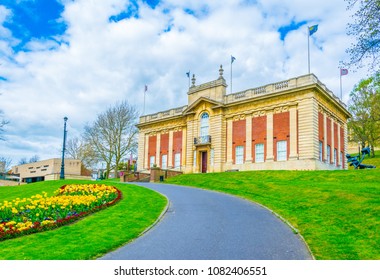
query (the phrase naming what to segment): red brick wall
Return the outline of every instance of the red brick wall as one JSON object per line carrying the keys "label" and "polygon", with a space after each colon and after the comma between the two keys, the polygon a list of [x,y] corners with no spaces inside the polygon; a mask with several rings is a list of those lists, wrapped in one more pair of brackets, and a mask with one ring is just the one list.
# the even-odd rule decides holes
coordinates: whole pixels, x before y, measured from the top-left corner
{"label": "red brick wall", "polygon": [[[167,133],[165,134],[161,134],[160,137],[161,137],[160,144],[160,167],[162,167],[162,155],[168,155],[168,151],[169,145],[168,146],[169,140],[169,134]],[[168,159],[167,162],[168,164]]]}
{"label": "red brick wall", "polygon": [[276,162],[277,158],[277,142],[280,141],[286,140],[287,142],[287,158],[289,157],[290,143],[289,139],[290,131],[290,116],[289,112],[285,112],[281,113],[278,113],[273,115],[273,147],[274,159]]}
{"label": "red brick wall", "polygon": [[151,156],[155,156],[156,158],[156,148],[157,140],[157,136],[149,136],[148,145],[148,164],[147,168],[150,169],[150,158]]}
{"label": "red brick wall", "polygon": [[[318,114],[318,124],[319,140],[320,142],[324,143],[324,116],[320,111]],[[324,145],[322,145],[322,156],[324,152]]]}
{"label": "red brick wall", "polygon": [[264,144],[264,160],[265,162],[267,152],[266,151],[267,147],[266,146],[266,138],[267,130],[266,132],[267,126],[267,117],[265,116],[259,116],[261,117],[256,117],[252,118],[252,157],[254,162],[255,160],[255,145],[258,144]]}
{"label": "red brick wall", "polygon": [[327,127],[326,125],[327,131],[327,145],[331,146],[330,147],[330,158],[325,160],[328,162],[326,163],[330,163],[332,162],[333,150],[331,149],[332,141],[331,124],[331,119],[327,117],[326,119]]}
{"label": "red brick wall", "polygon": [[235,152],[236,146],[244,146],[244,160],[245,158],[245,154],[246,130],[246,120],[240,120],[238,121],[234,121],[233,124],[232,140],[233,148],[232,154],[233,158],[233,163],[235,163]]}
{"label": "red brick wall", "polygon": [[173,133],[173,155],[172,162],[174,167],[175,159],[175,155],[176,153],[180,153],[181,155],[181,163],[182,161],[182,131],[177,131]]}

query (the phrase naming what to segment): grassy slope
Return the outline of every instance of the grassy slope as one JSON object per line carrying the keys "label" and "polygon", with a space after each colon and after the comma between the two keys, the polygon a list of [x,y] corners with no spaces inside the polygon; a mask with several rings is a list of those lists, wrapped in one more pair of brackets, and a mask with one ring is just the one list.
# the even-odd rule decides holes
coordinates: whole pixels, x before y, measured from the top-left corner
{"label": "grassy slope", "polygon": [[225,192],[239,196],[261,203],[281,215],[300,231],[317,259],[380,259],[380,169],[374,170],[328,171],[272,171],[234,172],[203,174],[195,174],[183,175],[169,179],[169,183],[193,186]]}
{"label": "grassy slope", "polygon": [[[375,152],[375,157],[370,157],[366,156],[363,161],[362,163],[365,164],[369,165],[373,165],[380,169],[380,150],[376,151]],[[357,156],[358,154],[359,153],[350,154],[353,156]],[[350,170],[355,168],[353,168],[353,167],[349,167]]]}
{"label": "grassy slope", "polygon": [[[108,185],[113,185],[120,189],[123,193],[123,199],[115,205],[85,218],[73,224],[49,231],[0,242],[1,243],[0,258],[10,260],[14,259],[45,260],[55,259],[64,260],[68,259],[72,260],[79,259],[94,259],[130,241],[136,237],[156,220],[164,208],[167,202],[165,198],[157,193],[147,189],[136,186],[109,182]],[[62,181],[50,181],[48,182],[36,183],[19,187],[0,187],[0,201],[7,200],[11,200],[18,197],[28,197],[46,190],[50,195],[62,185]],[[68,179],[65,183],[82,183],[85,181],[70,181]]]}

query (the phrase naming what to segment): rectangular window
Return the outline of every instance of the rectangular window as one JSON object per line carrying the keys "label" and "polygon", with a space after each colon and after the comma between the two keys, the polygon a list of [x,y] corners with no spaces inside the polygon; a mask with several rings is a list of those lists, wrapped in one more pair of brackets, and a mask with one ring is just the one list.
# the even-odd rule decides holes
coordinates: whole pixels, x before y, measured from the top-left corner
{"label": "rectangular window", "polygon": [[286,140],[284,141],[278,141],[277,144],[277,161],[283,161],[287,160],[287,142]]}
{"label": "rectangular window", "polygon": [[323,143],[321,140],[319,143],[319,160],[322,161],[323,161]]}
{"label": "rectangular window", "polygon": [[244,160],[243,161],[244,157],[244,146],[236,146],[235,151],[235,163],[238,164],[243,164]]}
{"label": "rectangular window", "polygon": [[150,168],[152,168],[154,166],[155,162],[155,156],[150,156]]}
{"label": "rectangular window", "polygon": [[210,154],[210,165],[213,166],[214,164],[214,149],[211,149]]}
{"label": "rectangular window", "polygon": [[256,144],[255,147],[255,162],[264,162],[264,144]]}
{"label": "rectangular window", "polygon": [[333,162],[336,167],[337,163],[337,149],[334,149],[334,156],[333,154],[334,158],[334,161]]}
{"label": "rectangular window", "polygon": [[176,153],[175,155],[174,162],[174,167],[176,168],[180,168],[181,163],[180,165],[181,154],[180,153]]}
{"label": "rectangular window", "polygon": [[162,164],[161,168],[163,169],[167,169],[167,155],[162,155]]}
{"label": "rectangular window", "polygon": [[327,157],[326,162],[330,164],[331,162],[331,149],[330,145],[327,145]]}

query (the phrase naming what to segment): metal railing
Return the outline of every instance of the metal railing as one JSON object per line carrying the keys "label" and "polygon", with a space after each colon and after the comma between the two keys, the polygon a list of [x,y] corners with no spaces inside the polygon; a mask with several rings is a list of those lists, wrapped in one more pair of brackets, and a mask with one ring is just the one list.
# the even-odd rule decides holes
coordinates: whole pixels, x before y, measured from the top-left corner
{"label": "metal railing", "polygon": [[211,137],[210,135],[206,135],[206,136],[195,137],[194,140],[194,145],[198,145],[211,144]]}

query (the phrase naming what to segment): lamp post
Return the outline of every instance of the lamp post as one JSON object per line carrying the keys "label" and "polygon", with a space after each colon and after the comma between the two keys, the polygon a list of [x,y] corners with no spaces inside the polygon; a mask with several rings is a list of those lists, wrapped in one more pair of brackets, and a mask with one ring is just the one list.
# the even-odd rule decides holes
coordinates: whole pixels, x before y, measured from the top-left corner
{"label": "lamp post", "polygon": [[65,152],[66,138],[67,131],[66,129],[66,125],[68,118],[66,117],[64,117],[64,131],[63,142],[62,155],[61,170],[60,175],[60,179],[65,179],[64,170],[64,156]]}

